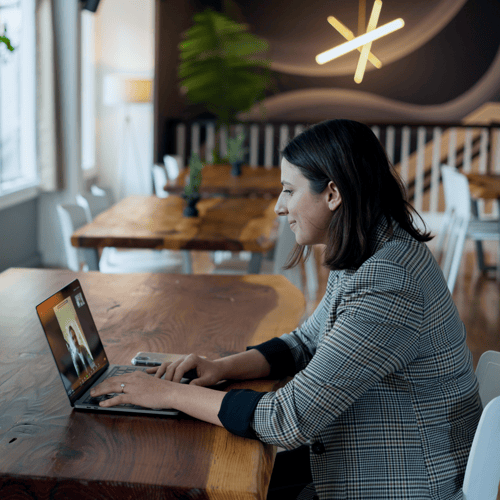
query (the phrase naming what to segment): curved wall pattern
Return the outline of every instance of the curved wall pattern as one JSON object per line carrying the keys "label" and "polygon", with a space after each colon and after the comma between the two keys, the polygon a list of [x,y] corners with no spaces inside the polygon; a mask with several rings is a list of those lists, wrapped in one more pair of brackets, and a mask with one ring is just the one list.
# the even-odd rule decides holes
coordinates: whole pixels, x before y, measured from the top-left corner
{"label": "curved wall pattern", "polygon": [[[372,51],[383,63],[382,69],[371,68],[369,63],[362,84],[356,84],[353,79],[359,53],[355,51],[322,66],[317,65],[314,59],[317,54],[343,42],[344,38],[329,25],[326,18],[332,14],[357,34],[358,2],[354,0],[288,0],[285,4],[280,0],[232,0],[232,15],[237,21],[248,23],[252,32],[268,40],[275,84],[265,100],[240,118],[250,120],[314,122],[335,117],[344,117],[366,122],[433,123],[459,122],[486,103],[500,101],[500,0],[384,0],[378,26],[400,17],[405,20],[405,28],[373,42]],[[223,11],[224,0],[187,0],[180,5],[172,0],[155,0],[157,6],[155,84],[157,89],[155,125],[156,157],[161,160],[165,145],[166,122],[171,119],[191,119],[201,115],[203,108],[188,105],[179,90],[177,80],[178,44],[184,31],[191,26],[193,13],[208,7]],[[367,18],[374,0],[367,0]],[[266,112],[264,117],[261,112],[262,103]]]}

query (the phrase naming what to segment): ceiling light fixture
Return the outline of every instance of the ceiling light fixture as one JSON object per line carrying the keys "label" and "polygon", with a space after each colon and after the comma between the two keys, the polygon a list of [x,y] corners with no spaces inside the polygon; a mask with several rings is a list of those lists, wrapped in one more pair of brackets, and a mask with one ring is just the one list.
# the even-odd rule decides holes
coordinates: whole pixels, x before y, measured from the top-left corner
{"label": "ceiling light fixture", "polygon": [[[383,25],[378,28],[376,27],[379,17],[382,5],[382,0],[375,0],[367,27],[366,33],[356,37],[349,29],[333,16],[327,18],[328,22],[348,41],[338,46],[317,55],[315,60],[319,64],[324,64],[356,49],[361,52],[354,78],[356,83],[361,83],[366,67],[367,61],[370,61],[376,68],[380,68],[382,64],[371,52],[371,45],[373,41],[389,34],[403,27],[405,22],[400,18]],[[360,19],[361,17],[361,7],[363,0],[360,0]],[[360,20],[359,27],[363,24]]]}

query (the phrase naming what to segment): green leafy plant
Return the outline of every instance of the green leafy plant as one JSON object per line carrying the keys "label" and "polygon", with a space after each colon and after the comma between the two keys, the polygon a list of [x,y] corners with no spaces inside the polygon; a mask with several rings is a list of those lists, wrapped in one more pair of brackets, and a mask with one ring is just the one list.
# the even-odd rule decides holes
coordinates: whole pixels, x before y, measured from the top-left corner
{"label": "green leafy plant", "polygon": [[5,44],[8,50],[12,52],[13,50],[14,52],[14,48],[12,45],[10,40],[7,36],[7,29],[5,25],[3,35],[0,35],[0,43],[1,43]]}
{"label": "green leafy plant", "polygon": [[189,180],[188,184],[184,187],[184,197],[187,199],[199,196],[199,191],[202,180],[202,170],[204,165],[197,153],[191,155],[189,163]]}
{"label": "green leafy plant", "polygon": [[179,44],[181,62],[178,71],[181,85],[189,101],[194,104],[203,104],[207,110],[216,115],[219,127],[223,124],[230,124],[236,121],[238,113],[246,111],[265,97],[265,92],[270,82],[269,62],[262,54],[268,50],[268,42],[250,33],[247,25],[238,23],[223,14],[208,9],[194,15],[194,25],[184,33],[184,40]]}
{"label": "green leafy plant", "polygon": [[243,131],[235,137],[228,138],[227,143],[227,158],[229,163],[242,162],[244,158],[247,148],[244,148],[244,144],[246,137],[245,133]]}

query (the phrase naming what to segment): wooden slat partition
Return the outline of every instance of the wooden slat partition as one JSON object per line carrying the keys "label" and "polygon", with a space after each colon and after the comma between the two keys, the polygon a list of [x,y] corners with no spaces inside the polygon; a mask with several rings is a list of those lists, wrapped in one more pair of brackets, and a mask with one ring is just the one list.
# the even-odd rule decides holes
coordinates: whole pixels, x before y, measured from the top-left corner
{"label": "wooden slat partition", "polygon": [[[443,163],[467,172],[483,172],[500,173],[500,125],[445,124],[368,124],[384,146],[388,155],[407,187],[412,202],[417,210],[424,212],[442,212],[444,208],[444,200],[441,183],[440,168]],[[263,166],[269,168],[279,165],[281,160],[280,152],[289,140],[303,131],[310,124],[293,122],[260,122],[258,123],[241,123],[231,129],[231,133],[243,131],[247,134],[247,163],[253,167]],[[227,152],[228,129],[223,127],[217,132],[214,121],[206,120],[197,122],[179,122],[175,128],[175,140],[169,142],[175,145],[175,150],[168,153],[180,155],[187,162],[191,152],[198,152],[206,162],[213,160],[213,150],[218,144],[220,156],[224,157]],[[493,204],[480,205],[481,212],[495,212],[496,208]]]}

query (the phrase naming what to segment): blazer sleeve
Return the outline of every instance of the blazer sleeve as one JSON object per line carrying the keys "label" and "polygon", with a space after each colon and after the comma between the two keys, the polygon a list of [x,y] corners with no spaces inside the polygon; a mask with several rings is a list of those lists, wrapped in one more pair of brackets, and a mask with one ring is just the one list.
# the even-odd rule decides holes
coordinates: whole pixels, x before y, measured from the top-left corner
{"label": "blazer sleeve", "polygon": [[387,375],[401,369],[417,357],[424,306],[423,295],[413,276],[403,267],[390,262],[380,260],[371,264],[367,263],[354,274],[347,284],[336,312],[336,319],[331,330],[325,333],[309,363],[286,385],[275,392],[265,393],[256,403],[250,424],[257,438],[265,442],[292,449],[304,444],[310,444],[319,433],[331,424],[359,398]]}
{"label": "blazer sleeve", "polygon": [[305,367],[312,358],[315,352],[320,332],[328,314],[325,295],[322,300],[313,313],[300,327],[290,333],[283,334],[281,337],[272,339],[259,345],[246,347],[248,349],[256,349],[264,355],[271,368],[270,378],[283,378],[294,375]]}

